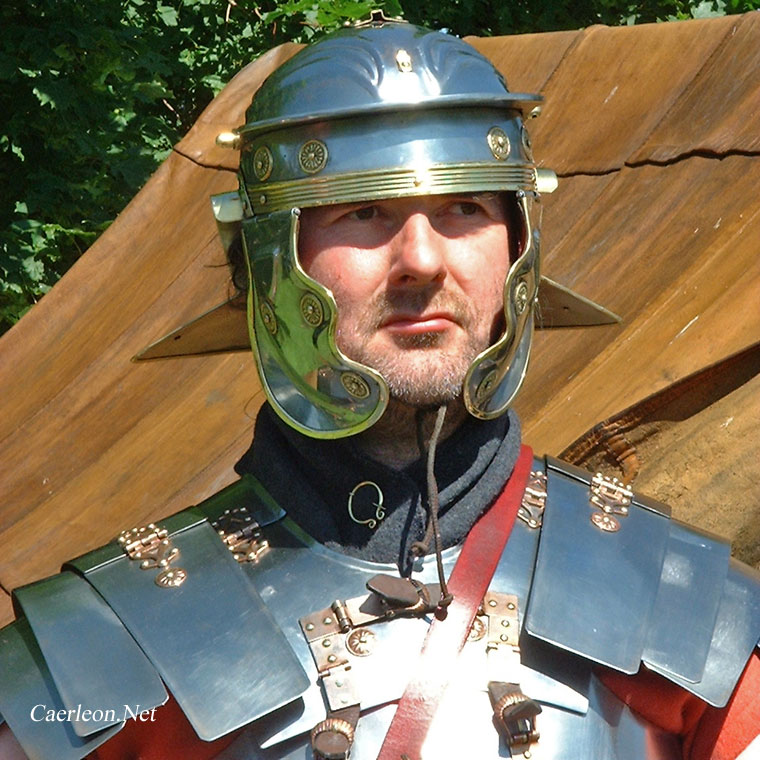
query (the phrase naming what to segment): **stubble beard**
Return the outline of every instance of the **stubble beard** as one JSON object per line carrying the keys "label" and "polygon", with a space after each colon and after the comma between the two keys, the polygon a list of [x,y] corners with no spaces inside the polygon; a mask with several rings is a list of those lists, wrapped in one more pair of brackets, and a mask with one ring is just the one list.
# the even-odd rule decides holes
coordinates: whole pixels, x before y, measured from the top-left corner
{"label": "stubble beard", "polygon": [[[351,330],[338,328],[338,344],[347,356],[380,372],[388,384],[391,399],[404,405],[417,408],[429,408],[451,403],[461,397],[464,379],[472,362],[490,343],[490,326],[479,326],[478,315],[469,301],[458,294],[438,291],[432,295],[426,291],[418,293],[406,293],[391,297],[385,294],[376,297],[360,314],[357,324]],[[423,313],[427,311],[446,311],[453,316],[463,334],[453,340],[449,334],[436,331],[409,335],[393,335],[393,345],[385,345],[381,351],[372,347],[371,339],[387,319],[400,312]]]}

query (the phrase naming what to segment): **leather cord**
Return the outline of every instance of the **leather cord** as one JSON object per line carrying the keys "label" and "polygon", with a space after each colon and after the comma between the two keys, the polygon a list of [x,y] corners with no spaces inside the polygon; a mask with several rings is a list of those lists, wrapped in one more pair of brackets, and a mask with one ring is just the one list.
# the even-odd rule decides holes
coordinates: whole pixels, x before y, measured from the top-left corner
{"label": "leather cord", "polygon": [[379,753],[378,760],[420,760],[422,747],[434,715],[449,680],[452,660],[460,651],[468,635],[477,610],[487,590],[514,524],[531,469],[533,457],[532,449],[522,445],[520,455],[506,486],[491,508],[479,518],[466,539],[459,557],[448,581],[448,590],[455,596],[445,619],[434,618],[427,634],[419,660],[416,672],[406,688]]}

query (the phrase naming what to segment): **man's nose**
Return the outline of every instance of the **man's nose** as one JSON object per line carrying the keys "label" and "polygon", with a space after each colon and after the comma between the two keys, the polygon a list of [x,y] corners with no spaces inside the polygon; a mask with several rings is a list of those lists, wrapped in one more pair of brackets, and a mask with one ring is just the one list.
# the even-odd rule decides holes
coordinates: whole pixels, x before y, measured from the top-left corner
{"label": "man's nose", "polygon": [[441,283],[445,279],[447,270],[445,251],[445,239],[433,226],[427,214],[418,211],[406,217],[391,242],[393,257],[390,274],[392,284],[408,286],[425,286],[431,283]]}

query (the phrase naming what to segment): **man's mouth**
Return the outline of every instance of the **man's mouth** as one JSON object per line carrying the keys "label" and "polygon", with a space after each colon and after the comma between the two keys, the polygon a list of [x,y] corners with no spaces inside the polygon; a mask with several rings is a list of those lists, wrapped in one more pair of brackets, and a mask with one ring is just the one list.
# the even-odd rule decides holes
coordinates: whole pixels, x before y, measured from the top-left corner
{"label": "man's mouth", "polygon": [[442,333],[458,325],[459,321],[451,312],[433,312],[428,314],[395,314],[382,321],[381,326],[392,334],[402,336],[437,332]]}

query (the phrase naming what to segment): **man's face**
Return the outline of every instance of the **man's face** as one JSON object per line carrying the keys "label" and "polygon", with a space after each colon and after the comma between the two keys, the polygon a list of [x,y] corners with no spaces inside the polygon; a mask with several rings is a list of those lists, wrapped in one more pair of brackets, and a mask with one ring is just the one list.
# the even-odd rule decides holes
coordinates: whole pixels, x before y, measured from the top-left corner
{"label": "man's face", "polygon": [[432,196],[310,208],[303,210],[298,253],[305,272],[332,291],[338,306],[337,345],[347,357],[377,369],[388,382],[392,397],[412,406],[428,406],[449,402],[460,395],[464,376],[475,356],[491,344],[501,325],[503,286],[509,265],[508,231],[502,198],[496,194]]}

